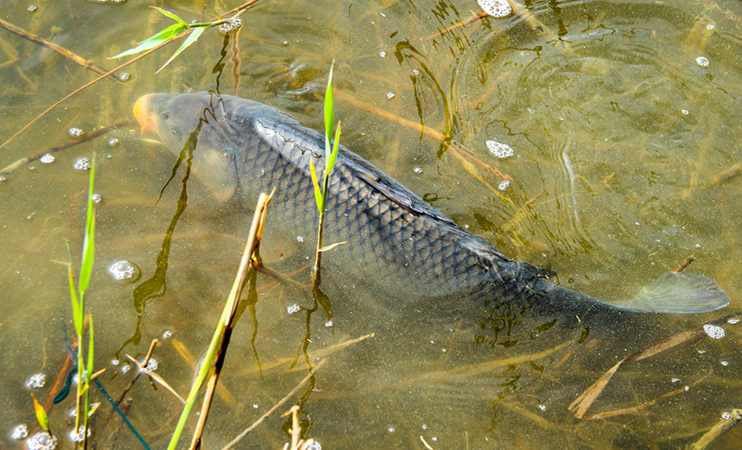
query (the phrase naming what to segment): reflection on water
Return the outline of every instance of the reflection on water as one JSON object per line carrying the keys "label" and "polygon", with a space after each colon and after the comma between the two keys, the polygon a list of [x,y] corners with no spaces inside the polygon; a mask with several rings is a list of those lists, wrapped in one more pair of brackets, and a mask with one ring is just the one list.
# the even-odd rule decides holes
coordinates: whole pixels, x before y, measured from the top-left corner
{"label": "reflection on water", "polygon": [[[740,335],[738,320],[708,323],[740,309],[740,178],[740,5],[731,1],[680,2],[527,1],[509,18],[479,17],[477,1],[389,1],[373,3],[266,2],[243,14],[244,28],[227,38],[211,29],[158,76],[154,74],[175,49],[174,45],[128,68],[130,79],[124,86],[108,79],[70,99],[0,152],[0,167],[69,141],[72,128],[84,133],[130,118],[135,99],[148,92],[217,89],[276,106],[317,130],[322,126],[321,92],[331,60],[336,57],[336,117],[343,120],[343,142],[433,204],[460,225],[492,242],[508,257],[557,271],[559,284],[609,301],[628,298],[691,255],[698,259],[688,270],[714,278],[733,299],[728,309],[701,316],[634,316],[587,330],[555,320],[554,310],[523,316],[509,310],[481,312],[461,299],[459,316],[404,307],[405,291],[394,299],[376,299],[361,280],[345,274],[332,298],[332,327],[322,309],[309,316],[305,294],[262,275],[235,332],[205,436],[207,448],[221,448],[295,387],[313,364],[332,354],[315,378],[313,389],[300,391],[308,434],[327,448],[425,448],[421,437],[433,448],[678,448],[693,442],[742,403],[739,395]],[[21,423],[35,434],[30,389],[42,402],[68,373],[63,368],[70,317],[65,268],[67,238],[77,262],[81,246],[87,176],[83,163],[97,153],[97,255],[88,304],[96,320],[96,366],[107,369],[99,380],[116,397],[132,378],[125,353],[141,358],[153,337],[162,339],[155,353],[159,373],[183,395],[206,347],[232,283],[251,214],[235,202],[218,202],[197,177],[186,177],[186,164],[174,171],[175,159],[164,147],[125,127],[2,175],[0,215],[0,341],[6,369],[1,376],[3,447],[22,448],[11,436]],[[3,19],[109,68],[117,62],[106,59],[170,24],[167,19],[139,2],[37,2],[32,13],[25,1],[0,5]],[[5,31],[0,36],[0,78],[3,84],[0,136],[5,140],[47,107],[97,75]],[[164,448],[181,407],[175,397],[141,378],[130,392],[129,419],[153,448]],[[668,351],[620,366],[587,414],[632,410],[604,419],[577,419],[567,407],[607,371],[633,352],[698,326],[701,333]],[[269,229],[261,253],[267,265],[307,283],[306,256],[312,255],[311,240]],[[287,439],[277,413],[246,438],[250,448],[280,448]],[[202,20],[236,6],[182,1],[166,6],[184,18]],[[99,437],[101,447],[135,448],[140,444],[125,430],[114,436],[115,416]],[[71,428],[69,399],[51,409],[52,428],[64,440]],[[718,448],[738,448],[742,437],[735,428],[718,443]],[[25,386],[37,374],[46,375],[44,387]],[[375,337],[345,347],[341,344],[370,333]],[[308,329],[312,336],[305,355],[301,347]]]}

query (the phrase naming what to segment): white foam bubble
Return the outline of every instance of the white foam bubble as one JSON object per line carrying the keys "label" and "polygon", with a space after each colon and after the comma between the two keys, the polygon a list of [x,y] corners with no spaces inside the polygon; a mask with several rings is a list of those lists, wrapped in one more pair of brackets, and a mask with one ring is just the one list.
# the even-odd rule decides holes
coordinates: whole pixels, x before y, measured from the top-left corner
{"label": "white foam bubble", "polygon": [[713,339],[722,339],[725,335],[725,330],[718,326],[711,324],[706,324],[703,328],[706,334]]}
{"label": "white foam bubble", "polygon": [[493,17],[500,18],[506,17],[512,14],[512,8],[507,0],[477,0],[477,2],[484,12]]}
{"label": "white foam bubble", "polygon": [[695,58],[696,63],[701,67],[708,67],[709,63],[709,61],[706,57],[702,56],[700,56]]}
{"label": "white foam bubble", "polygon": [[513,149],[507,144],[492,140],[487,140],[486,144],[490,153],[497,157],[503,159],[512,156],[514,153]]}

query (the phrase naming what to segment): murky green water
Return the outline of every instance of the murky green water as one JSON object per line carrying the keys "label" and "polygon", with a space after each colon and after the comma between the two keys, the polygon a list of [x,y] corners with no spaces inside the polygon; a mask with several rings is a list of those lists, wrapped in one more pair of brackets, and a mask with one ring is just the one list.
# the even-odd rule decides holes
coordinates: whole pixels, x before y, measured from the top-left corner
{"label": "murky green water", "polygon": [[[701,316],[653,317],[593,330],[583,343],[580,330],[555,328],[535,334],[527,317],[516,328],[516,346],[476,344],[473,330],[452,326],[443,331],[407,317],[360,288],[333,295],[333,326],[327,328],[322,310],[311,317],[309,356],[289,371],[307,330],[304,313],[289,315],[286,308],[307,300],[262,276],[254,321],[247,311],[235,331],[222,378],[225,389],[218,395],[207,426],[204,448],[221,448],[296,386],[315,362],[339,343],[371,333],[376,337],[338,351],[317,373],[315,392],[302,391],[309,434],[327,448],[425,448],[420,436],[433,448],[679,448],[694,442],[733,408],[740,408],[740,325],[724,324],[724,339],[705,338],[620,369],[588,413],[635,407],[703,379],[688,390],[640,410],[604,419],[578,420],[566,407],[623,357],[653,342],[740,310],[740,173],[742,9],[735,1],[527,2],[521,16],[479,19],[476,1],[285,2],[263,0],[246,14],[237,44],[212,30],[158,75],[154,73],[176,48],[175,44],[125,70],[133,76],[124,86],[105,80],[59,106],[0,152],[0,167],[68,141],[70,126],[88,131],[132,118],[131,107],[140,95],[156,91],[215,90],[254,99],[287,111],[309,127],[321,128],[321,102],[312,87],[324,85],[331,61],[336,58],[336,117],[343,120],[343,142],[513,259],[557,270],[561,285],[608,300],[627,298],[693,254],[698,260],[688,269],[714,278],[733,300],[726,310]],[[122,371],[127,354],[142,357],[153,338],[172,332],[157,348],[158,372],[185,396],[193,375],[181,346],[198,358],[206,347],[232,282],[252,214],[216,200],[196,178],[188,180],[188,206],[176,224],[164,283],[146,297],[134,290],[155,275],[164,235],[177,210],[183,170],[156,201],[176,162],[164,146],[143,139],[133,126],[55,154],[53,164],[35,162],[5,176],[0,185],[0,394],[1,448],[23,448],[9,436],[16,425],[36,423],[25,381],[35,373],[46,373],[46,386],[32,391],[45,401],[64,363],[71,316],[66,279],[66,238],[79,261],[88,173],[73,168],[78,158],[97,156],[99,194],[96,265],[88,303],[96,325],[96,367],[108,369],[99,380],[117,397],[133,375]],[[0,4],[0,17],[110,69],[118,62],[106,59],[170,24],[146,2],[133,0],[117,5],[46,1]],[[3,30],[0,34],[1,140],[5,140],[45,108],[97,75]],[[153,448],[164,448],[181,408],[173,396],[142,377],[132,391],[129,418]],[[267,264],[286,273],[298,269],[309,250],[292,236],[271,236],[262,244]],[[243,441],[242,448],[281,448],[287,439],[278,412]],[[206,20],[239,4],[220,2],[157,3],[187,19]],[[137,448],[138,444],[125,428],[112,439],[116,418],[103,430],[95,430],[99,448]],[[52,427],[68,449],[70,399],[51,409]],[[107,268],[124,259],[142,268],[142,278],[132,285],[114,280]],[[430,132],[444,133],[469,151],[462,159]],[[739,448],[742,434],[733,428],[715,448]],[[513,156],[499,158],[488,150],[488,140],[509,145]],[[513,179],[508,184],[486,165]]]}

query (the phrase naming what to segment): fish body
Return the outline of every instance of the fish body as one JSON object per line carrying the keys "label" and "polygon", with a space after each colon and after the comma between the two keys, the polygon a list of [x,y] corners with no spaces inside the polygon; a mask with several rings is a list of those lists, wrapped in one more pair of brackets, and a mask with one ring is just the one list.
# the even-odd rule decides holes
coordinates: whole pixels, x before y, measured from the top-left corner
{"label": "fish body", "polygon": [[[667,274],[631,301],[610,304],[547,282],[550,271],[507,258],[487,241],[466,231],[375,166],[341,145],[336,165],[329,179],[324,242],[329,243],[346,241],[323,258],[323,267],[352,274],[378,298],[403,299],[408,304],[436,303],[432,299],[477,300],[485,308],[496,308],[503,304],[518,310],[540,304],[552,309],[579,306],[593,311],[618,310],[641,312],[691,313],[711,311],[726,306],[730,299],[713,281],[700,274]],[[274,108],[250,100],[201,92],[189,94],[149,94],[139,99],[133,110],[144,131],[154,131],[175,154],[192,151],[193,170],[219,200],[236,197],[253,206],[258,194],[277,189],[269,209],[268,228],[279,227],[314,249],[316,244],[317,214],[310,172],[310,160],[314,160],[320,181],[324,175],[324,137]]]}

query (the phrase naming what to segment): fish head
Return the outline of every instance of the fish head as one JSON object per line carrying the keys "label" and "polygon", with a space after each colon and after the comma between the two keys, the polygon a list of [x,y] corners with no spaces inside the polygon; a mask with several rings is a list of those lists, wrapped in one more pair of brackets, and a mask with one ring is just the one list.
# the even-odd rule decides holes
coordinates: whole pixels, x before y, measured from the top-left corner
{"label": "fish head", "polygon": [[156,93],[144,95],[138,99],[134,106],[134,113],[144,133],[154,133],[169,150],[182,158],[192,158],[192,169],[198,179],[207,187],[217,200],[225,201],[232,197],[238,185],[236,165],[236,156],[240,148],[238,133],[229,113],[231,101],[206,92],[181,94],[171,93]]}

